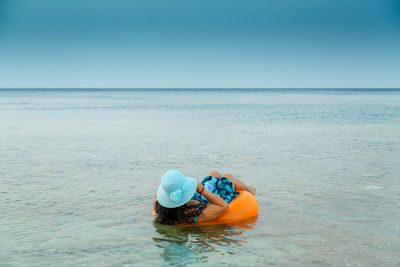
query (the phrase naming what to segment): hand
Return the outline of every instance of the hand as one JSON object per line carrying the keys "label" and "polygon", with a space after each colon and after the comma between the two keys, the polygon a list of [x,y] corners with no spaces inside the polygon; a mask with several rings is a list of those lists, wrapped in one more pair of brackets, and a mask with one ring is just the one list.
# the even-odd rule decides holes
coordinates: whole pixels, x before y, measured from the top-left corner
{"label": "hand", "polygon": [[248,192],[249,192],[254,195],[256,194],[256,189],[253,187],[249,186],[248,188]]}
{"label": "hand", "polygon": [[195,191],[200,192],[201,192],[203,188],[203,186],[198,180],[197,182],[197,190]]}

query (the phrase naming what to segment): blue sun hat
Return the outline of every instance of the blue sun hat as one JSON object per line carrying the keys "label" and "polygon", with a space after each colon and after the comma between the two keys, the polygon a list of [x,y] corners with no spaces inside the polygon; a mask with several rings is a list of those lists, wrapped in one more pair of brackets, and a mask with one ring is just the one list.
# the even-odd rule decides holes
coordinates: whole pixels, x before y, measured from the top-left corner
{"label": "blue sun hat", "polygon": [[197,188],[197,180],[194,178],[183,176],[181,172],[177,170],[169,170],[162,176],[160,185],[157,192],[157,199],[160,204],[164,207],[169,208],[175,208],[183,205],[191,199],[195,193]]}

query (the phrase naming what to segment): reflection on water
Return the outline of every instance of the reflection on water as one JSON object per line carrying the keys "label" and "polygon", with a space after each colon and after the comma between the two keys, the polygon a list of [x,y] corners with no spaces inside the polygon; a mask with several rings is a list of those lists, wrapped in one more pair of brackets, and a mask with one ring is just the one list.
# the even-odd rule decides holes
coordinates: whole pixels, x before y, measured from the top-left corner
{"label": "reflection on water", "polygon": [[155,246],[162,249],[160,254],[167,263],[174,264],[185,264],[197,262],[207,262],[207,252],[219,252],[223,254],[227,247],[231,246],[236,247],[245,245],[247,242],[245,237],[246,231],[253,229],[257,219],[257,216],[248,220],[232,224],[209,225],[207,226],[181,226],[165,225],[158,223],[153,223],[156,232],[153,238],[152,238],[155,243]]}
{"label": "reflection on water", "polygon": [[[48,265],[75,266],[117,266],[126,264],[163,266],[178,262],[210,263],[214,265],[243,266],[400,266],[400,192],[400,90],[178,90],[38,90],[0,91],[0,266],[37,266]],[[257,188],[261,214],[253,230],[235,226],[173,227],[153,225],[151,215],[152,199],[162,174],[172,167],[199,179],[213,169],[230,172]]]}

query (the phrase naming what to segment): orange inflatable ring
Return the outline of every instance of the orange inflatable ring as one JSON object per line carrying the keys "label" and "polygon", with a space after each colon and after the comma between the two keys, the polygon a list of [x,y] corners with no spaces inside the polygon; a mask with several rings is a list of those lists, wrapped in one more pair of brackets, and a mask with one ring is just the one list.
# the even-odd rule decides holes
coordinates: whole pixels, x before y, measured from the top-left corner
{"label": "orange inflatable ring", "polygon": [[[198,223],[192,224],[182,224],[185,225],[191,226],[202,225],[227,224],[244,220],[254,217],[258,214],[258,204],[257,200],[254,195],[246,191],[238,190],[239,194],[230,204],[229,202],[229,207],[228,211],[216,219],[212,221]],[[153,214],[155,217],[157,216],[153,208]]]}

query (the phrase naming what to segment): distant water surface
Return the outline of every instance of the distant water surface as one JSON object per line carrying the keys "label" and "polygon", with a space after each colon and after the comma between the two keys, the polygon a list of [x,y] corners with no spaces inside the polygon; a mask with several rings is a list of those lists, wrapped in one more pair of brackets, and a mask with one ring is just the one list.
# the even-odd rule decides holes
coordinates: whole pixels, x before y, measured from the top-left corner
{"label": "distant water surface", "polygon": [[[0,265],[30,266],[35,265],[179,265],[205,263],[239,265],[364,266],[400,266],[400,90],[384,90],[380,89],[354,90],[226,89],[222,90],[196,89],[125,90],[77,89],[48,90],[34,89],[0,89]],[[237,224],[202,227],[177,227],[154,224],[151,214],[152,200],[161,176],[167,169],[180,169],[184,174],[201,179],[212,170],[231,173],[256,188],[260,211],[257,219]]]}

